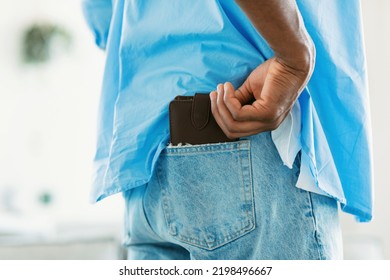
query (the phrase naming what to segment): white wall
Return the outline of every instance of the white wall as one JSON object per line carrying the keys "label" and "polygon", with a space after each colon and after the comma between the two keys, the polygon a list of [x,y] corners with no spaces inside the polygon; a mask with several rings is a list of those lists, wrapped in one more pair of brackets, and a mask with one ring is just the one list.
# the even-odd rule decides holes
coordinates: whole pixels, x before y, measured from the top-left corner
{"label": "white wall", "polygon": [[[99,222],[120,223],[123,211],[121,197],[117,196],[92,206],[88,200],[91,181],[91,166],[94,150],[97,106],[104,63],[104,54],[94,46],[94,40],[83,19],[79,0],[63,1],[41,0],[22,0],[15,2],[2,0],[0,14],[0,215],[6,199],[22,214],[28,214],[38,219],[44,217],[57,223],[95,223]],[[24,65],[21,61],[21,36],[26,27],[33,23],[45,21],[58,24],[69,30],[73,38],[69,52],[60,53],[45,65]],[[50,192],[53,196],[53,204],[44,207],[39,201],[39,197],[42,192]]]}
{"label": "white wall", "polygon": [[389,216],[390,210],[390,184],[389,179],[390,171],[389,167],[390,151],[390,93],[389,86],[390,72],[389,68],[390,62],[390,18],[388,15],[390,11],[390,1],[386,0],[362,0],[364,26],[369,78],[369,85],[371,101],[372,122],[374,150],[375,180],[375,216],[373,222],[366,224],[361,224],[355,223],[351,217],[344,216],[343,223],[344,233],[347,238],[351,237],[353,238],[357,237],[363,240],[373,240],[383,246],[384,255],[386,259],[390,259],[390,220]]}

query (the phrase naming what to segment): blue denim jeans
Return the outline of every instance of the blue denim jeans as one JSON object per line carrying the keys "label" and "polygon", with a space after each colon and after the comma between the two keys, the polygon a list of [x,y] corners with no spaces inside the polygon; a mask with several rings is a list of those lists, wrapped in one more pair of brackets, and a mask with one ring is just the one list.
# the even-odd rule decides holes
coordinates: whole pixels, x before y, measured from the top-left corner
{"label": "blue denim jeans", "polygon": [[266,132],[233,143],[167,147],[160,157],[151,181],[145,186],[123,193],[126,201],[125,232],[124,244],[128,247],[128,259],[342,259],[342,246],[337,203],[334,199],[299,189],[295,187],[300,168],[300,158],[298,154],[292,170],[284,166],[272,141],[270,133]]}

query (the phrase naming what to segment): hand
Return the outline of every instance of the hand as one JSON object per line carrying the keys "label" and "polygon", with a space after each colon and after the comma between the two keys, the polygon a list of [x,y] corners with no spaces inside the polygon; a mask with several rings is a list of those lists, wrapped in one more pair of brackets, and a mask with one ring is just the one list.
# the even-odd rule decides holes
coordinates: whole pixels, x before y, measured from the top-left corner
{"label": "hand", "polygon": [[218,85],[217,90],[210,93],[211,105],[212,112],[217,122],[227,137],[233,139],[253,135],[265,131],[276,129],[282,122],[288,114],[300,93],[306,85],[309,79],[313,69],[313,65],[309,65],[309,67],[297,68],[289,66],[275,57],[268,60],[253,70],[241,87],[235,90],[232,84],[228,82]]}

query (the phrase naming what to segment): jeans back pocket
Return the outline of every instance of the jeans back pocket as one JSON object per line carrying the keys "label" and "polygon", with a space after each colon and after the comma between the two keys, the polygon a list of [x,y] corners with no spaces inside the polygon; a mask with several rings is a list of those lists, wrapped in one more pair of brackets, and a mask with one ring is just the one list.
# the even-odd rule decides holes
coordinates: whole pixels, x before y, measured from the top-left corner
{"label": "jeans back pocket", "polygon": [[215,249],[244,235],[254,229],[255,225],[250,149],[250,140],[243,140],[236,142],[201,145],[167,147],[162,154],[160,162],[157,168],[157,174],[162,193],[162,200],[164,212],[170,235],[179,241],[209,250]]}

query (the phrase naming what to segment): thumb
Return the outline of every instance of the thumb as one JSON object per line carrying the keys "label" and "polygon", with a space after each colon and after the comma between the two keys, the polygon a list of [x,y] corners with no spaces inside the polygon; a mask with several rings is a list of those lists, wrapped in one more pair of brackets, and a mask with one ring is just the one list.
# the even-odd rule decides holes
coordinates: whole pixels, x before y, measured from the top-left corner
{"label": "thumb", "polygon": [[247,78],[244,82],[234,93],[235,98],[238,99],[242,106],[246,105],[247,104],[251,104],[255,99],[252,91],[250,85],[249,78]]}
{"label": "thumb", "polygon": [[260,98],[261,93],[271,60],[267,60],[254,69],[249,75],[241,86],[237,89],[235,93],[235,97],[240,101],[242,105],[252,104],[256,99]]}

